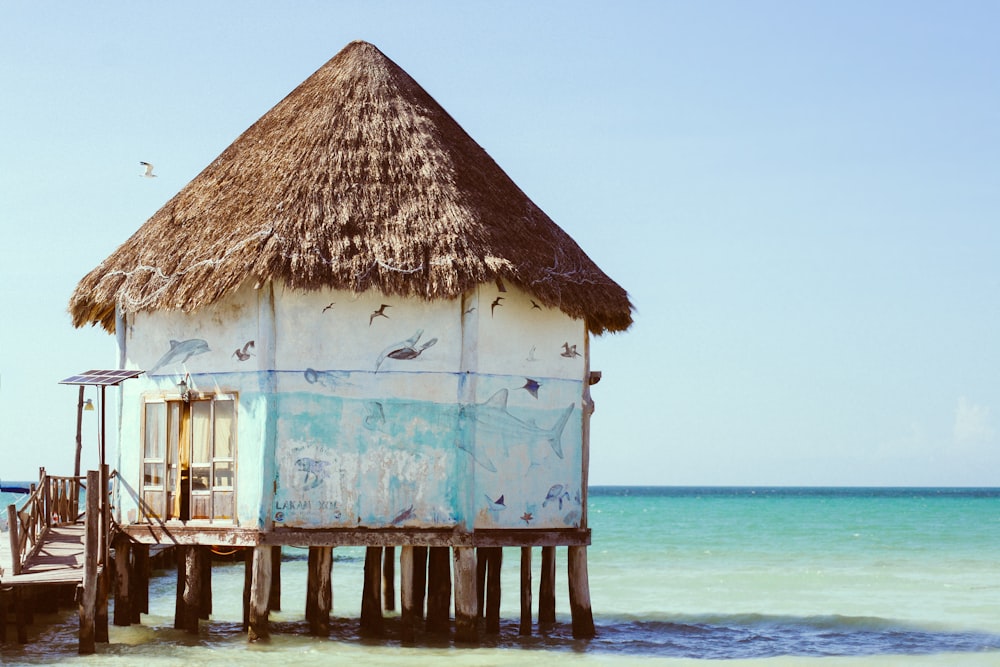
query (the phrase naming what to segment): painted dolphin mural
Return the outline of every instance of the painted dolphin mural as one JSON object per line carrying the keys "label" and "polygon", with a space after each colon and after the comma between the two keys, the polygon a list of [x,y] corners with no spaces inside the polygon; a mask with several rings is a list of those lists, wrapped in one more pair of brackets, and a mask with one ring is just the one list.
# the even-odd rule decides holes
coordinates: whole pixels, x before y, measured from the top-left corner
{"label": "painted dolphin mural", "polygon": [[[539,427],[534,423],[521,420],[509,412],[507,405],[509,392],[506,388],[498,391],[484,403],[463,406],[460,411],[460,419],[473,422],[477,429],[498,434],[503,438],[511,438],[525,444],[540,440],[545,442],[559,458],[563,458],[561,443],[562,433],[574,408],[574,404],[570,404],[560,415],[553,426],[547,429]],[[492,472],[496,472],[496,466],[489,458],[468,448],[465,438],[461,438],[458,447],[471,454],[479,464]]]}
{"label": "painted dolphin mural", "polygon": [[170,349],[157,362],[149,372],[150,376],[162,368],[177,363],[184,363],[192,356],[205,353],[210,351],[207,341],[200,339],[189,339],[179,342],[175,340],[170,340]]}

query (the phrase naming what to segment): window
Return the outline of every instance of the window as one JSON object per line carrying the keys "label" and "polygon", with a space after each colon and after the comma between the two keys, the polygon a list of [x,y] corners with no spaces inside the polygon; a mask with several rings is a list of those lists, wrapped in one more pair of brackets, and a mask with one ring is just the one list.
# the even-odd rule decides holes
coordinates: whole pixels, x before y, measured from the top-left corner
{"label": "window", "polygon": [[189,402],[165,399],[153,399],[145,402],[143,417],[143,475],[141,496],[145,505],[144,512],[149,518],[213,521],[232,521],[234,517],[235,459],[235,397],[230,394],[194,398]]}

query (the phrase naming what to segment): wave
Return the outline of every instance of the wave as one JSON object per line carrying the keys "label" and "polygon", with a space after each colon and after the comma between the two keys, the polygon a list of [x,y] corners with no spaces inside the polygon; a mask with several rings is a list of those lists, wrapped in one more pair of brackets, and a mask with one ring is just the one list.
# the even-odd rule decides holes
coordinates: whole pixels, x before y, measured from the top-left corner
{"label": "wave", "polygon": [[743,659],[791,656],[811,657],[832,656],[850,657],[884,655],[908,655],[1000,651],[1000,635],[976,632],[949,632],[917,627],[891,619],[834,615],[801,617],[758,614],[725,615],[711,614],[690,616],[607,617],[596,619],[598,636],[591,648],[595,650],[666,657],[720,659]]}

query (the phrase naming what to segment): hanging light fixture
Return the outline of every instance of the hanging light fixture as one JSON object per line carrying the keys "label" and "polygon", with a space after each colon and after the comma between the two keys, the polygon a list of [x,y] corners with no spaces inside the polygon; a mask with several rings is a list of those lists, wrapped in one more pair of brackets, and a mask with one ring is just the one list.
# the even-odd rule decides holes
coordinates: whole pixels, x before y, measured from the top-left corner
{"label": "hanging light fixture", "polygon": [[185,376],[177,385],[180,392],[181,399],[185,402],[189,402],[190,398],[190,391],[187,382],[189,376]]}
{"label": "hanging light fixture", "polygon": [[92,399],[87,398],[85,402],[83,409],[85,411],[94,411],[95,407],[92,400]]}

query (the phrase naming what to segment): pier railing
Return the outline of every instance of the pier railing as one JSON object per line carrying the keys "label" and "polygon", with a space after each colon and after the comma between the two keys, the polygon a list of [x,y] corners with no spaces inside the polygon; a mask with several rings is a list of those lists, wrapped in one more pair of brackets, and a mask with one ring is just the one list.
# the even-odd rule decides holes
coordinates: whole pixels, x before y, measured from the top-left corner
{"label": "pier railing", "polygon": [[48,475],[42,467],[39,482],[30,486],[30,493],[19,509],[13,503],[7,507],[8,526],[13,575],[20,574],[22,567],[40,548],[48,531],[52,526],[67,523],[76,523],[80,517],[79,508],[80,489],[86,486],[84,477],[65,477]]}

